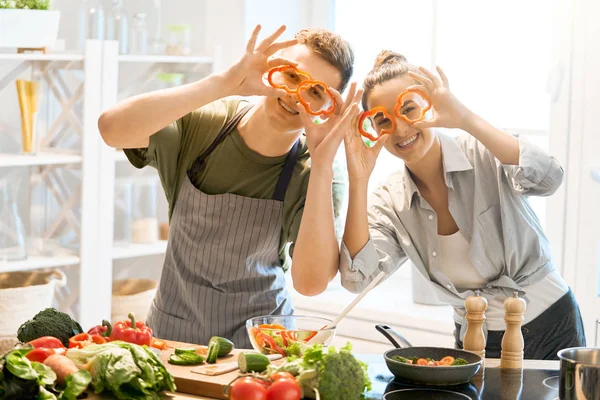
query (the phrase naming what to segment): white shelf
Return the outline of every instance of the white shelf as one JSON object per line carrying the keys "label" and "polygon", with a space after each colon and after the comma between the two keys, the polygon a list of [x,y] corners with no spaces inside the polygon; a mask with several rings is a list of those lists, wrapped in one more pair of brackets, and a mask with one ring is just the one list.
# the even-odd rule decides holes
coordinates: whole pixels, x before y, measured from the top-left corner
{"label": "white shelf", "polygon": [[16,261],[6,262],[0,260],[0,273],[5,272],[24,271],[56,267],[76,265],[80,263],[79,257],[72,255],[56,255],[58,256],[50,257],[30,256],[26,259],[21,261]]}
{"label": "white shelf", "polygon": [[158,55],[119,55],[118,60],[125,63],[186,63],[205,64],[209,64],[213,62],[212,57],[196,56],[180,56]]}
{"label": "white shelf", "polygon": [[34,166],[49,165],[72,164],[81,163],[82,159],[81,155],[65,153],[42,152],[34,155],[0,153],[0,167],[13,167]]}
{"label": "white shelf", "polygon": [[167,241],[159,241],[153,244],[133,244],[122,246],[114,246],[112,255],[114,260],[124,259],[147,256],[154,255],[158,255],[165,254],[167,246]]}
{"label": "white shelf", "polygon": [[27,61],[80,61],[84,59],[84,57],[82,54],[78,54],[58,53],[54,54],[32,53],[16,54],[18,53],[0,53],[0,60]]}

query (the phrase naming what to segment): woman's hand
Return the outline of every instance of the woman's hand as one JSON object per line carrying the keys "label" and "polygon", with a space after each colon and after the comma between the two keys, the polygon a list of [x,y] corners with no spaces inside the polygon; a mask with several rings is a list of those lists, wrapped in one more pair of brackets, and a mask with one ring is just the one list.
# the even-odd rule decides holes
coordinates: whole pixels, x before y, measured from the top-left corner
{"label": "woman's hand", "polygon": [[374,146],[370,148],[365,144],[358,128],[358,122],[361,112],[354,117],[350,126],[346,130],[346,134],[344,138],[348,172],[350,182],[367,183],[375,166],[377,158],[387,140],[389,139],[389,135],[383,135],[376,141]]}
{"label": "woman's hand", "polygon": [[308,149],[311,156],[312,167],[318,167],[331,168],[338,149],[348,129],[350,128],[352,119],[358,114],[358,105],[363,93],[362,89],[357,91],[355,81],[350,86],[345,101],[342,98],[339,92],[332,88],[328,88],[335,97],[336,107],[334,113],[329,115],[328,119],[325,123],[315,124],[312,118],[301,104],[296,105],[305,128]]}
{"label": "woman's hand", "polygon": [[429,128],[436,127],[464,129],[473,113],[452,94],[449,88],[449,83],[447,78],[440,66],[436,68],[439,76],[435,74],[423,67],[419,67],[419,73],[410,71],[409,75],[421,84],[411,86],[407,89],[415,89],[421,91],[429,97],[433,108],[433,118],[429,120],[418,121],[413,124],[416,128]]}
{"label": "woman's hand", "polygon": [[232,95],[247,96],[257,95],[262,96],[272,96],[276,97],[288,95],[283,89],[276,89],[264,83],[263,76],[270,68],[281,65],[297,65],[294,62],[280,58],[271,58],[278,51],[297,44],[297,39],[290,40],[279,42],[274,41],[286,30],[286,26],[281,26],[278,30],[266,38],[256,47],[256,43],[262,26],[257,25],[254,30],[247,44],[245,52],[241,59],[221,74],[223,80],[229,87],[229,91]]}

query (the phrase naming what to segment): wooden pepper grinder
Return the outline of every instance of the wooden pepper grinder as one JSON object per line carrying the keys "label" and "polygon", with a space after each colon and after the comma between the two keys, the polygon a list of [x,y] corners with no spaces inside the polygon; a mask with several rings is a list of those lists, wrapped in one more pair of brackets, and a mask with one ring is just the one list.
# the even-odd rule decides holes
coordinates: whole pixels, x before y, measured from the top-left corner
{"label": "wooden pepper grinder", "polygon": [[524,342],[523,336],[521,331],[521,327],[524,317],[523,317],[526,307],[526,303],[524,299],[518,297],[518,293],[514,292],[513,296],[506,299],[504,303],[505,313],[506,330],[501,345],[501,357],[500,368],[522,368],[523,364]]}
{"label": "wooden pepper grinder", "polygon": [[481,294],[479,290],[477,290],[474,296],[470,296],[466,299],[465,303],[467,326],[466,333],[463,342],[463,349],[475,353],[485,358],[485,350],[486,342],[483,330],[483,324],[486,318],[485,314],[488,304],[487,300]]}

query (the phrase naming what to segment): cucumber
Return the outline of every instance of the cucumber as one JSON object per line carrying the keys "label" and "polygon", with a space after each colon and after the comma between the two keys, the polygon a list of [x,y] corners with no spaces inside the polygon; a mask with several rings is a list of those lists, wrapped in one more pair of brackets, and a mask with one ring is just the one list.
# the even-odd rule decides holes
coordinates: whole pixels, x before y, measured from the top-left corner
{"label": "cucumber", "polygon": [[242,373],[255,372],[261,373],[265,371],[270,363],[270,362],[266,355],[260,353],[256,353],[241,353],[238,357],[238,365]]}
{"label": "cucumber", "polygon": [[195,353],[191,353],[187,352],[189,353],[173,354],[171,355],[168,361],[170,364],[177,365],[196,365],[201,364],[205,361],[203,357]]}
{"label": "cucumber", "polygon": [[234,348],[234,346],[233,342],[225,338],[219,337],[217,336],[213,336],[209,341],[209,347],[212,342],[215,341],[219,343],[219,346],[218,357],[224,357],[230,354],[231,352]]}
{"label": "cucumber", "polygon": [[196,353],[196,349],[194,348],[176,348],[174,353],[177,355],[180,355],[188,353],[189,354],[194,354]]}
{"label": "cucumber", "polygon": [[211,340],[209,343],[208,352],[206,360],[206,362],[212,364],[216,363],[216,361],[218,357],[219,352],[220,342],[215,340],[215,341]]}

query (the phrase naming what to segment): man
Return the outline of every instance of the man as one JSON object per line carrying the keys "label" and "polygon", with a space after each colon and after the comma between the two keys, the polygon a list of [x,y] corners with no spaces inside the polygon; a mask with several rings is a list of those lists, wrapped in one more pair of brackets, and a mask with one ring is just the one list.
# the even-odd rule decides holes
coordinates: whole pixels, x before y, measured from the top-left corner
{"label": "man", "polygon": [[[331,219],[338,218],[344,187],[343,180],[333,176],[332,159],[336,145],[324,133],[344,109],[339,93],[345,89],[352,74],[354,55],[348,43],[332,32],[314,29],[300,31],[294,40],[275,42],[285,29],[284,25],[256,46],[260,26],[256,27],[240,61],[224,71],[187,85],[132,97],[103,113],[97,123],[107,145],[123,148],[131,163],[138,168],[150,165],[157,169],[169,203],[170,231],[166,257],[157,294],[146,321],[160,338],[205,344],[213,334],[229,338],[240,348],[250,348],[250,343],[244,328],[247,318],[269,314],[291,314],[293,310],[283,273],[295,248],[311,255],[315,263],[338,256],[325,247],[325,253],[320,253],[319,235],[310,235],[305,225],[302,240],[295,246],[305,207],[309,181],[322,192],[333,194],[333,202],[312,207],[328,207]],[[327,123],[314,127],[295,95],[267,85],[262,78],[269,69],[281,65],[293,65],[331,88],[337,104],[336,112]],[[254,106],[227,96],[261,96]],[[311,162],[309,152],[318,154],[321,145],[330,149]],[[306,263],[308,255],[304,253],[302,263]],[[306,126],[308,138],[303,135]]]}

